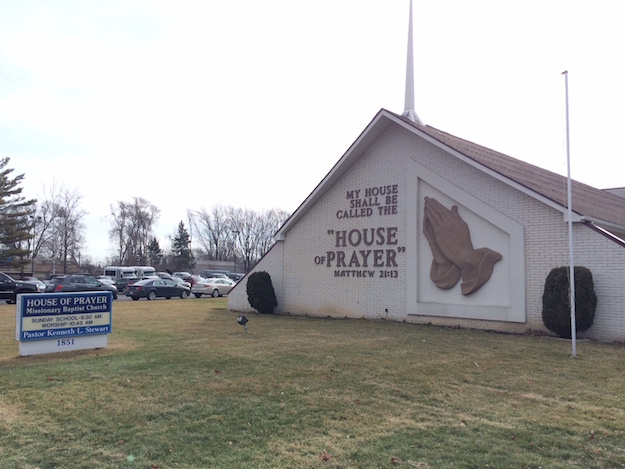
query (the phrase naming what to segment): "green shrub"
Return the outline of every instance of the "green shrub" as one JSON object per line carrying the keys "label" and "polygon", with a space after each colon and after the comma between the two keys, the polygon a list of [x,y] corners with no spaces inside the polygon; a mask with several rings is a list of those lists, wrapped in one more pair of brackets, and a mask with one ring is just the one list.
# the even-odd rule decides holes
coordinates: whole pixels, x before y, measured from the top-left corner
{"label": "green shrub", "polygon": [[270,275],[264,271],[253,272],[247,279],[247,289],[246,289],[250,306],[255,309],[260,313],[265,314],[272,314],[275,308],[278,304]]}
{"label": "green shrub", "polygon": [[[553,268],[546,279],[542,302],[543,306],[542,315],[544,325],[552,332],[563,338],[571,338],[571,321],[569,267],[564,267]],[[574,270],[575,282],[575,314],[576,332],[582,332],[588,329],[593,324],[597,302],[592,274],[589,269],[581,266],[575,266]]]}

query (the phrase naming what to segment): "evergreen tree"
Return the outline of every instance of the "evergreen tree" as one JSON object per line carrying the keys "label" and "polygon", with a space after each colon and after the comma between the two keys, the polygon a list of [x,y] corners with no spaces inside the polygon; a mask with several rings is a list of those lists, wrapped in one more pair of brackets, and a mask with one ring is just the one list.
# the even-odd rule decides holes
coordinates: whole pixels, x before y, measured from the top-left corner
{"label": "evergreen tree", "polygon": [[265,271],[256,271],[250,275],[247,282],[246,289],[248,296],[248,301],[251,307],[255,309],[262,314],[272,314],[277,306],[278,304],[271,279],[270,274]]}
{"label": "evergreen tree", "polygon": [[32,218],[35,212],[36,199],[27,200],[21,195],[23,190],[20,185],[24,178],[23,174],[12,177],[13,168],[7,168],[9,157],[0,159],[0,263],[7,264],[12,268],[18,270],[23,270],[24,266],[30,263],[29,257],[30,251],[27,247],[32,234]]}
{"label": "evergreen tree", "polygon": [[191,241],[190,236],[182,221],[178,224],[178,230],[175,236],[171,238],[172,253],[174,257],[174,262],[178,270],[187,270],[191,271],[194,267],[196,263],[191,248]]}
{"label": "evergreen tree", "polygon": [[164,255],[157,238],[151,238],[147,247],[147,254],[149,265],[156,267],[161,265]]}

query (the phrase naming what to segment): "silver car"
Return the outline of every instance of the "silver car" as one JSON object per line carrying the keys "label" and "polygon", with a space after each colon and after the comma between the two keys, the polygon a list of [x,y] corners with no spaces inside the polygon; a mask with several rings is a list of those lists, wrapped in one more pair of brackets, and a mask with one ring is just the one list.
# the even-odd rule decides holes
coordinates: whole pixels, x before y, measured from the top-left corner
{"label": "silver car", "polygon": [[229,294],[230,290],[236,285],[232,280],[221,278],[212,278],[210,279],[203,279],[194,284],[191,289],[191,293],[195,295],[196,298],[200,298],[204,295],[209,295],[213,297],[218,297]]}

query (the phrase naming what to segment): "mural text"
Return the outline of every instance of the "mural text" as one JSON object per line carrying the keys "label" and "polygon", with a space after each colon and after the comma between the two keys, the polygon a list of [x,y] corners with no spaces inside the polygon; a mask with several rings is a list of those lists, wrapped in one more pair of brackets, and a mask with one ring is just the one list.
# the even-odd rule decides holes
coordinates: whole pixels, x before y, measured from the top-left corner
{"label": "mural text", "polygon": [[344,219],[368,217],[375,215],[385,216],[397,214],[397,207],[399,190],[397,184],[387,185],[347,191],[346,198],[349,202],[348,208],[339,210],[335,213],[338,219]]}

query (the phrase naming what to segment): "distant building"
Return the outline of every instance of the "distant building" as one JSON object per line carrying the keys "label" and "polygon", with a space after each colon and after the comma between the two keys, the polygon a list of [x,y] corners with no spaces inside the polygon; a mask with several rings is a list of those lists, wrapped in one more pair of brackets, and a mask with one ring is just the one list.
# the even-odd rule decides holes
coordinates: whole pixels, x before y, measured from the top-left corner
{"label": "distant building", "polygon": [[237,267],[232,261],[222,261],[206,260],[196,259],[196,263],[194,267],[193,272],[198,274],[204,270],[219,270],[231,272],[241,271],[241,266]]}

